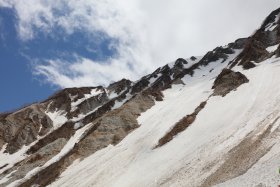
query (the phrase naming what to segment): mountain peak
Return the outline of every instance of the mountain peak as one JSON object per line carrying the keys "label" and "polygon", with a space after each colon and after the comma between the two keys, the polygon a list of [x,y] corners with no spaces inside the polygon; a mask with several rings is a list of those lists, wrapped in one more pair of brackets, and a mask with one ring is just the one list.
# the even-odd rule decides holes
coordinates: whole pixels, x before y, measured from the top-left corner
{"label": "mountain peak", "polygon": [[280,50],[279,46],[280,40],[280,32],[279,21],[280,9],[276,9],[278,10],[273,11],[265,20],[262,25],[260,29],[259,29],[250,37],[248,39],[245,45],[244,49],[241,53],[234,61],[231,66],[231,68],[236,65],[242,65],[244,69],[249,69],[255,67],[257,63],[258,63],[270,58],[274,55],[279,56],[279,52]]}

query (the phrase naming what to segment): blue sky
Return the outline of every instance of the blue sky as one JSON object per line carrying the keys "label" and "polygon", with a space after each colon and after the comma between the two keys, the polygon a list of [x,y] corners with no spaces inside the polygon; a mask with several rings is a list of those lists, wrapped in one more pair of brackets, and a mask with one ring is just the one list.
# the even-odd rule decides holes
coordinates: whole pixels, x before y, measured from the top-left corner
{"label": "blue sky", "polygon": [[24,47],[23,43],[17,38],[17,32],[15,28],[16,24],[14,23],[17,21],[13,10],[5,8],[1,8],[0,11],[1,28],[0,49],[0,54],[1,58],[0,67],[1,71],[0,76],[1,83],[0,102],[0,111],[5,111],[13,109],[18,107],[26,103],[30,103],[39,100],[41,100],[51,94],[54,90],[49,87],[50,86],[40,84],[39,82],[34,80],[27,62],[28,60],[21,54]]}
{"label": "blue sky", "polygon": [[109,56],[114,56],[115,50],[109,47],[111,40],[100,33],[94,36],[78,31],[70,35],[64,35],[62,30],[58,28],[50,34],[46,34],[37,29],[36,38],[26,41],[21,40],[18,35],[16,27],[18,24],[18,20],[13,9],[7,8],[0,8],[0,18],[1,22],[0,27],[0,31],[1,35],[0,40],[0,68],[1,72],[0,74],[1,86],[2,86],[0,94],[0,112],[7,111],[20,107],[23,105],[31,103],[45,99],[61,87],[45,83],[44,77],[36,76],[33,75],[33,63],[44,63],[44,59],[63,59],[70,63],[74,60],[76,55],[95,60],[103,60]]}
{"label": "blue sky", "polygon": [[250,35],[257,29],[268,14],[279,6],[278,0],[235,0],[231,1],[217,0],[206,1],[202,0],[96,0],[0,0],[0,81],[1,85],[0,98],[0,112],[12,110],[26,104],[43,100],[59,89],[69,87],[105,85],[123,78],[135,80],[161,66],[173,61],[181,57],[185,58],[195,55],[202,55],[218,46],[224,45],[241,37],[246,37]]}

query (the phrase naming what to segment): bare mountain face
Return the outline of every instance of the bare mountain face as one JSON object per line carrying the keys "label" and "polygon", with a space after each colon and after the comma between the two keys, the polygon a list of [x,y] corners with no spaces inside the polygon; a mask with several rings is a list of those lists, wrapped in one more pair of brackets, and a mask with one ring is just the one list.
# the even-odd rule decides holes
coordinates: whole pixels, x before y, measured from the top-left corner
{"label": "bare mountain face", "polygon": [[277,171],[280,166],[280,127],[280,88],[280,28],[279,24],[280,8],[268,15],[261,27],[251,37],[236,40],[226,46],[218,47],[201,57],[192,57],[188,59],[179,58],[173,63],[168,64],[134,82],[124,79],[105,87],[68,88],[60,91],[41,103],[36,103],[14,112],[0,115],[0,186],[150,186],[275,186],[280,184],[280,177]]}

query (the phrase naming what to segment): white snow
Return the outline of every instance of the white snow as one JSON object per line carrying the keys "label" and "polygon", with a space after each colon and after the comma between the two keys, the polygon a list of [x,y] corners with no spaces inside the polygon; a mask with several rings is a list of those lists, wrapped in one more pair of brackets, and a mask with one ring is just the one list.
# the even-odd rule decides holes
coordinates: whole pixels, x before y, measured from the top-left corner
{"label": "white snow", "polygon": [[[76,122],[77,122],[84,118],[84,117],[89,115],[93,113],[99,109],[102,105],[95,108],[95,109],[85,114],[80,114],[76,117],[72,118],[71,121]],[[79,125],[78,124],[74,124],[76,125],[74,126],[78,128]]]}
{"label": "white snow", "polygon": [[[190,86],[190,90],[179,85],[175,86],[171,89],[164,92],[165,98],[164,102],[159,102],[145,114],[147,115],[139,117],[140,128],[135,131],[126,138],[116,147],[106,147],[108,151],[102,150],[100,151],[104,154],[95,154],[76,165],[74,170],[69,171],[73,177],[65,178],[63,176],[68,175],[67,170],[62,176],[61,180],[59,180],[57,186],[64,185],[78,185],[83,186],[91,185],[91,181],[97,180],[98,178],[105,182],[103,183],[96,184],[96,186],[126,186],[130,184],[122,184],[122,182],[133,182],[135,178],[134,174],[138,173],[140,177],[146,173],[151,170],[151,176],[153,177],[152,173],[154,165],[150,168],[143,169],[148,165],[150,159],[146,161],[144,158],[150,155],[154,161],[162,157],[158,154],[151,155],[152,151],[151,150],[159,138],[176,122],[187,113],[191,113],[200,102],[201,98],[205,100],[208,98],[209,94],[201,92],[197,92],[198,90],[206,87],[211,88],[210,84],[206,85],[203,83],[200,85],[194,86]],[[84,174],[82,167],[84,168],[88,176],[92,172],[97,168],[101,168],[93,172],[96,174],[89,178],[85,177],[80,181],[76,181],[76,171],[79,171]],[[164,118],[162,116],[170,116],[170,111],[175,111],[173,110],[179,111],[171,113],[177,117]],[[195,94],[201,94],[201,97],[194,98],[189,96]],[[113,162],[112,171],[108,170],[112,161]],[[66,184],[63,179],[66,179],[69,183]],[[93,160],[97,160],[96,164],[92,163]],[[139,177],[141,180],[146,180],[146,178]],[[106,180],[107,176],[111,176],[110,179]],[[110,160],[111,161],[107,164],[106,160]],[[123,173],[123,176],[119,176],[120,173]],[[163,118],[164,121],[157,120]],[[185,106],[189,103],[189,107]],[[137,159],[141,162],[136,162]],[[182,100],[186,100],[183,103]],[[132,165],[128,165],[129,162]],[[145,187],[145,184],[141,185]],[[150,180],[146,181],[150,182]]]}
{"label": "white snow", "polygon": [[[191,58],[183,58],[189,63],[185,64],[184,65],[184,69],[190,68],[192,65],[200,61],[203,57],[204,56],[195,56],[196,59],[195,60],[191,60]],[[174,62],[168,63],[169,68],[173,68],[175,64],[176,61],[172,61]]]}
{"label": "white snow", "polygon": [[276,44],[276,45],[268,47],[265,49],[270,53],[271,53],[277,50],[277,49],[279,45],[280,44]]}
{"label": "white snow", "polygon": [[117,92],[113,92],[109,94],[108,97],[110,99],[112,99],[118,96],[120,94],[115,93]]}
{"label": "white snow", "polygon": [[116,99],[114,106],[110,109],[113,110],[114,110],[122,106],[125,102],[129,100],[132,96],[131,94],[127,94],[125,99],[121,100],[123,101],[117,101]]}
{"label": "white snow", "polygon": [[[69,184],[73,185],[78,184],[82,186],[92,185],[92,181],[99,181],[100,183],[96,182],[96,186],[135,186],[137,184],[141,184],[143,186],[154,184],[155,179],[163,173],[174,164],[175,160],[169,162],[168,160],[173,157],[173,150],[167,150],[160,149],[152,151],[152,149],[160,138],[178,121],[187,114],[192,113],[197,106],[203,101],[207,100],[212,93],[211,89],[214,77],[218,75],[213,73],[208,76],[200,77],[197,72],[198,81],[190,82],[186,81],[186,85],[175,85],[170,89],[164,91],[164,101],[155,103],[157,104],[138,118],[138,120],[141,127],[130,134],[116,147],[110,147],[100,151],[103,153],[101,158],[99,154],[95,154],[76,165],[75,171],[66,170],[61,179],[53,185],[61,186]],[[78,181],[75,176],[77,171],[87,175],[93,172],[95,168],[99,168],[91,178],[86,177]],[[219,65],[223,67],[227,65],[226,63],[222,64],[218,62],[212,66],[217,66]],[[136,177],[135,175],[142,176],[146,177]],[[159,164],[163,162],[166,164]],[[115,168],[111,170],[108,168]],[[154,170],[158,167],[157,171]],[[177,150],[179,154],[181,152]]]}
{"label": "white snow", "polygon": [[64,111],[56,110],[58,111],[50,112],[46,112],[46,115],[52,120],[53,124],[53,130],[55,130],[62,126],[68,119],[66,118],[65,113]]}
{"label": "white snow", "polygon": [[13,173],[17,172],[17,170],[15,170],[13,171],[4,177],[0,180],[0,184],[6,183],[8,180],[9,182],[9,180]]}
{"label": "white snow", "polygon": [[4,166],[4,165],[8,164],[7,166],[1,169],[0,168],[0,173],[1,173],[8,168],[10,168],[15,164],[22,160],[26,157],[25,153],[29,148],[31,146],[23,146],[20,150],[13,154],[4,153],[4,152],[6,148],[7,144],[3,146],[1,151],[0,154],[0,167]]}
{"label": "white snow", "polygon": [[262,184],[264,186],[276,186],[280,184],[279,171],[278,172],[280,165],[280,152],[279,150],[280,144],[278,141],[266,155],[262,158],[250,169],[244,174],[238,177],[231,180],[225,182],[216,186],[221,187],[227,187],[246,186],[254,186],[258,184]]}
{"label": "white snow", "polygon": [[104,90],[102,89],[101,89],[96,88],[92,89],[90,94],[85,94],[83,98],[76,100],[78,101],[72,102],[71,103],[71,111],[74,111],[77,107],[77,106],[83,102],[84,101],[90,98],[98,95],[104,93]]}
{"label": "white snow", "polygon": [[[116,146],[109,145],[83,160],[77,160],[69,166],[51,186],[98,186],[135,187],[150,186],[198,186],[222,165],[230,151],[250,134],[255,138],[271,127],[270,132],[274,134],[263,144],[272,148],[247,171],[241,175],[216,186],[256,186],[260,184],[267,186],[276,186],[280,184],[280,178],[278,172],[280,165],[280,88],[280,59],[273,57],[263,62],[256,67],[248,70],[244,70],[237,66],[232,69],[241,72],[249,79],[249,83],[244,84],[224,97],[216,96],[211,96],[213,92],[212,87],[214,80],[223,68],[227,67],[229,62],[239,54],[241,50],[237,50],[235,54],[229,56],[228,60],[222,63],[221,59],[195,70],[193,77],[188,75],[183,78],[185,85],[174,85],[169,89],[163,91],[164,96],[163,101],[156,101],[154,106],[139,116],[138,121],[141,126],[129,134]],[[86,131],[91,128],[93,124],[88,124],[81,128],[81,124],[76,123],[75,128],[79,128],[59,153],[43,165],[32,170],[22,179],[13,182],[8,186],[18,186],[45,168],[56,162],[72,150],[76,143],[80,141]],[[161,147],[154,149],[158,142],[180,119],[193,112],[202,101],[207,101],[205,108],[198,114],[196,120],[184,131],[176,135],[173,140]],[[6,163],[13,164],[25,158],[24,154],[28,147],[24,147],[13,155],[3,153],[5,146],[0,153],[0,167]],[[67,121],[62,110],[46,114],[54,121],[54,130]],[[122,106],[132,95],[127,95],[123,101],[115,103],[112,109],[116,109]],[[9,175],[1,179],[0,184],[8,180]],[[273,51],[276,46],[271,46],[268,50]],[[82,119],[86,115],[81,115],[76,120]]]}
{"label": "white snow", "polygon": [[160,73],[156,75],[158,76],[156,77],[152,77],[149,79],[149,83],[148,87],[149,87],[154,84],[154,83],[158,78],[162,76],[162,73]]}
{"label": "white snow", "polygon": [[270,24],[266,29],[265,31],[273,31],[277,26],[277,24]]}
{"label": "white snow", "polygon": [[[4,153],[4,152],[6,148],[7,144],[5,144],[2,148],[0,152],[0,167],[4,166],[4,165],[8,164],[7,166],[1,169],[0,170],[0,174],[9,168],[13,167],[16,163],[18,163],[23,160],[28,156],[26,153],[32,146],[36,144],[39,140],[44,138],[47,134],[46,135],[38,137],[38,139],[32,143],[27,146],[24,145],[23,147],[16,152],[12,154],[6,153]],[[1,180],[0,184],[7,179],[7,178],[9,175],[1,179]],[[48,135],[50,133],[49,131]]]}
{"label": "white snow", "polygon": [[265,31],[272,31],[276,28],[278,24],[277,23],[279,20],[279,15],[277,15],[273,23],[270,23],[266,26]]}
{"label": "white snow", "polygon": [[[196,71],[193,77],[187,77],[183,80],[187,85],[175,85],[170,89],[164,91],[164,100],[156,103],[153,107],[141,115],[138,119],[141,126],[130,134],[116,146],[108,146],[80,162],[76,162],[63,172],[59,179],[49,186],[119,186],[123,187],[134,186],[199,186],[201,182],[223,163],[223,157],[249,133],[253,132],[257,134],[267,127],[267,123],[275,120],[280,114],[279,106],[280,102],[280,59],[271,59],[264,62],[258,67],[248,70],[241,70],[251,82],[242,85],[236,90],[223,97],[218,96],[210,98],[206,106],[199,114],[193,124],[167,144],[157,149],[153,149],[161,137],[173,127],[176,122],[186,115],[192,113],[199,104],[207,99],[212,93],[211,89],[214,79],[227,64],[227,61],[222,64],[218,61],[210,64],[206,67],[201,67],[201,71]],[[255,186],[261,182],[268,186],[276,186],[280,184],[279,177],[277,170],[280,165],[279,158],[280,154],[279,143],[277,143],[258,163],[244,174],[221,185],[226,186]],[[217,164],[205,172],[205,167],[212,163]],[[279,123],[276,123],[273,132],[279,132]],[[278,142],[277,136],[271,142]],[[210,74],[208,71],[215,68]]]}
{"label": "white snow", "polygon": [[34,169],[27,173],[25,177],[9,184],[8,187],[11,187],[18,186],[26,181],[32,177],[45,168],[58,161],[64,156],[68,153],[74,148],[75,144],[79,142],[83,136],[86,130],[87,130],[95,124],[89,123],[82,128],[77,130],[73,136],[69,139],[67,143],[60,152],[51,159],[44,164],[43,166],[34,168]]}
{"label": "white snow", "polygon": [[188,63],[186,64],[184,64],[184,69],[188,69],[189,68],[196,63],[200,61],[203,57],[204,56],[195,56],[195,58],[197,59],[193,60],[190,58],[186,58],[186,59]]}

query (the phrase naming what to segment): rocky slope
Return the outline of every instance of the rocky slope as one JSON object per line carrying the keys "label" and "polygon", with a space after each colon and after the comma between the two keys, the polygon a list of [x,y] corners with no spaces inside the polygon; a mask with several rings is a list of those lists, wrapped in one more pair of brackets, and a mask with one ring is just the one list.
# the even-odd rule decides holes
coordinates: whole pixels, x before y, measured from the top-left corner
{"label": "rocky slope", "polygon": [[40,103],[36,103],[14,112],[0,115],[0,186],[162,186],[275,186],[280,184],[280,177],[277,173],[280,153],[279,145],[280,131],[279,124],[280,112],[279,108],[280,100],[280,68],[280,28],[279,24],[280,8],[270,14],[259,29],[251,37],[236,40],[226,46],[218,47],[201,57],[192,57],[188,59],[179,58],[174,62],[159,68],[152,73],[135,82],[123,79],[106,87],[69,88],[62,90]]}

